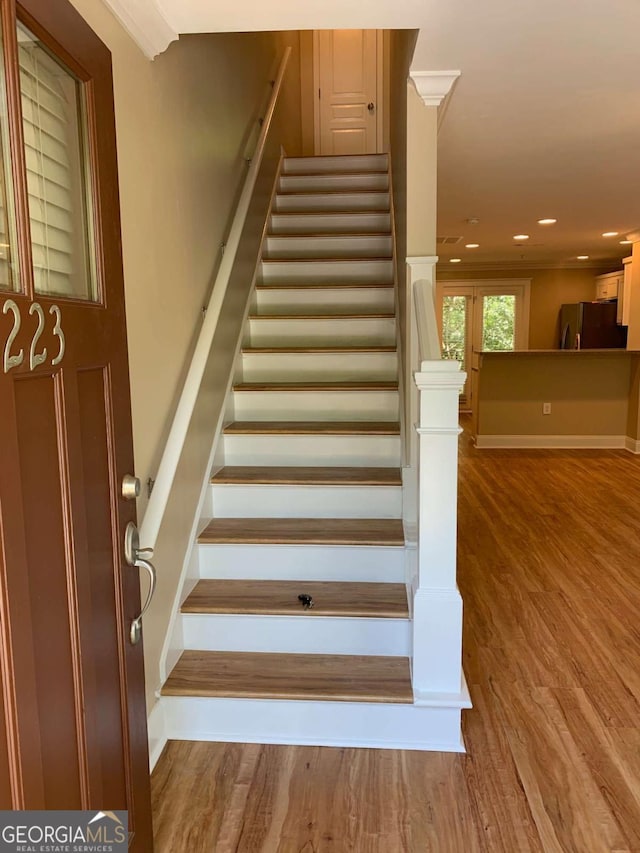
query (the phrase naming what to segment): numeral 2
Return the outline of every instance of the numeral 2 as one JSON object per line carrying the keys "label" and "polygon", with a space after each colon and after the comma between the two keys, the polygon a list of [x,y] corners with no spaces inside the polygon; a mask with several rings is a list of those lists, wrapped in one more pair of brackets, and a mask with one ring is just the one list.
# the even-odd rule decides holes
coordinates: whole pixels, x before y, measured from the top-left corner
{"label": "numeral 2", "polygon": [[47,356],[46,346],[40,354],[36,352],[37,344],[45,328],[45,316],[42,308],[38,303],[34,303],[30,306],[29,315],[37,314],[38,318],[38,325],[31,344],[30,351],[30,369],[33,370],[44,362]]}
{"label": "numeral 2", "polygon": [[[11,354],[11,349],[19,333],[21,326],[21,315],[17,304],[11,299],[7,299],[1,311],[5,315],[11,312],[14,320],[13,327],[8,337],[4,350],[4,359],[3,364],[5,373],[18,366],[24,361],[24,350],[20,349],[19,353]],[[38,343],[45,329],[45,315],[40,303],[33,303],[29,309],[29,316],[38,315],[38,324],[30,346],[30,371],[34,369],[45,362],[48,354],[46,346],[41,352],[37,352]],[[66,348],[66,341],[62,326],[62,320],[60,308],[56,305],[52,305],[49,310],[49,314],[55,318],[53,333],[59,342],[59,352],[51,362],[52,367],[58,365],[63,359]]]}
{"label": "numeral 2", "polygon": [[3,304],[3,314],[7,314],[10,310],[13,313],[14,319],[13,329],[9,335],[4,351],[4,372],[7,373],[13,368],[18,366],[24,361],[24,350],[22,349],[16,355],[11,355],[11,348],[19,332],[21,325],[21,319],[18,307],[14,300],[10,299]]}

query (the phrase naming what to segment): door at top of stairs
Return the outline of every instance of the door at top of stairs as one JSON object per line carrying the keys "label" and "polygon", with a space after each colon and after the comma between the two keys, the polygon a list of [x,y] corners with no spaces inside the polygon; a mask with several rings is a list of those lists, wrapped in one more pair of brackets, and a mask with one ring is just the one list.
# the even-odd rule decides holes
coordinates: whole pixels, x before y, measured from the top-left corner
{"label": "door at top of stairs", "polygon": [[315,147],[317,155],[358,155],[382,152],[382,32],[375,30],[324,30],[316,32],[314,41],[315,61],[315,90],[317,97]]}

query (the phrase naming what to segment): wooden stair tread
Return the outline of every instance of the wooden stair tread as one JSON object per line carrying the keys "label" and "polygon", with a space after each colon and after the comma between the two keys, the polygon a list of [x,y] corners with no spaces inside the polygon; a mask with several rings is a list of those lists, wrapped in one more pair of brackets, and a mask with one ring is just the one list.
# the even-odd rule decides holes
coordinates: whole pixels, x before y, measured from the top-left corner
{"label": "wooden stair tread", "polygon": [[261,260],[262,264],[287,263],[293,263],[297,264],[308,263],[356,263],[360,264],[368,262],[376,262],[380,261],[389,262],[393,260],[392,255],[384,255],[380,256],[370,256],[358,257],[354,256],[336,257],[325,256],[317,257],[290,257],[276,258],[263,256]]}
{"label": "wooden stair tread", "polygon": [[393,283],[360,281],[348,282],[324,282],[304,283],[296,282],[289,282],[262,283],[256,285],[256,290],[264,291],[277,290],[323,290],[360,289],[364,288],[371,289],[389,289],[394,287]]}
{"label": "wooden stair tread", "polygon": [[324,231],[322,232],[308,232],[302,233],[292,232],[288,233],[274,232],[270,232],[266,235],[268,239],[278,239],[282,238],[287,239],[306,240],[310,238],[344,239],[359,238],[391,238],[391,231],[375,232],[368,232],[356,231],[352,232],[342,231]]}
{"label": "wooden stair tread", "polygon": [[[276,209],[271,211],[271,215],[279,217],[289,216],[293,217],[316,216],[323,216],[364,215],[388,215],[390,211],[379,208],[342,208],[339,210],[303,210],[299,211],[281,210]],[[384,189],[378,192],[386,192]]]}
{"label": "wooden stair tread", "polygon": [[294,346],[270,347],[266,346],[262,347],[243,347],[242,352],[246,354],[277,353],[315,353],[319,354],[326,353],[378,353],[383,352],[388,353],[397,351],[396,345],[364,345],[360,346]]}
{"label": "wooden stair tread", "polygon": [[253,320],[343,320],[347,319],[351,320],[360,319],[393,319],[395,315],[387,312],[383,313],[361,313],[341,313],[289,314],[282,313],[278,314],[251,314],[248,319]]}
{"label": "wooden stair tread", "polygon": [[[377,583],[284,581],[226,580],[207,580],[199,581],[181,607],[182,613],[313,616],[395,618],[406,619],[409,615],[405,584]],[[301,593],[313,597],[314,607],[305,610],[298,597]]]}
{"label": "wooden stair tread", "polygon": [[236,421],[227,425],[224,429],[225,434],[244,434],[248,435],[263,434],[319,435],[400,435],[400,422],[390,421],[256,421]]}
{"label": "wooden stair tread", "polygon": [[[319,170],[321,171],[290,172],[284,171],[280,174],[282,178],[326,177],[333,178],[350,177],[373,176],[388,175],[388,169],[382,169],[372,170],[369,169],[365,170],[333,171]],[[345,155],[348,156],[355,156],[353,155]]]}
{"label": "wooden stair tread", "polygon": [[310,655],[195,651],[187,650],[181,656],[162,689],[162,695],[295,700],[309,700],[398,703],[409,704],[413,702],[408,658],[391,657],[336,655]]}
{"label": "wooden stair tread", "polygon": [[398,387],[398,381],[334,381],[314,382],[302,381],[280,382],[264,381],[266,382],[244,382],[233,385],[233,391],[250,392],[309,391],[315,392],[326,391],[396,391]]}
{"label": "wooden stair tread", "polygon": [[[354,188],[345,188],[339,189],[323,189],[307,188],[309,189],[295,188],[287,189],[279,188],[275,197],[281,196],[304,195],[357,195],[387,194],[391,191],[387,188],[372,189]],[[274,212],[278,213],[277,208]]]}
{"label": "wooden stair tread", "polygon": [[212,477],[211,482],[215,484],[262,484],[285,485],[331,485],[358,486],[362,485],[379,486],[402,486],[401,472],[399,468],[383,467],[332,467],[288,466],[225,466]]}
{"label": "wooden stair tread", "polygon": [[289,518],[214,518],[200,535],[198,541],[203,544],[296,544],[385,546],[400,547],[404,545],[404,531],[401,519]]}

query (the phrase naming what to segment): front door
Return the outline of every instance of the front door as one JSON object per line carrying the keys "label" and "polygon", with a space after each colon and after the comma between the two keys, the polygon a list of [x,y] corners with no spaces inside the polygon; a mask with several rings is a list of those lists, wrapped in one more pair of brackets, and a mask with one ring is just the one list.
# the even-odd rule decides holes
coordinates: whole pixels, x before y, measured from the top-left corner
{"label": "front door", "polygon": [[381,131],[380,120],[382,115],[381,88],[378,76],[381,62],[380,35],[377,30],[325,30],[316,32],[315,49],[317,58],[316,71],[318,99],[316,146],[316,153],[324,155],[347,155],[375,153],[379,150]]}
{"label": "front door", "polygon": [[135,518],[135,506],[120,498],[120,483],[133,464],[110,53],[67,0],[2,0],[2,79],[0,87],[0,146],[3,154],[0,181],[0,495],[0,809],[73,809],[128,810],[133,850],[146,853],[152,849],[142,647],[129,643],[129,629],[140,605],[138,574],[126,565],[123,554],[124,527]]}

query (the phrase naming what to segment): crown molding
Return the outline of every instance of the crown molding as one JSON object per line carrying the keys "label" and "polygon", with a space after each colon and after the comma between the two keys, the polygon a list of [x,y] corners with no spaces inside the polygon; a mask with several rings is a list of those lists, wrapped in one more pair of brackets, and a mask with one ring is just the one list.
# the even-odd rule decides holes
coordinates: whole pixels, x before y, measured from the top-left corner
{"label": "crown molding", "polygon": [[147,57],[151,60],[166,50],[170,43],[178,38],[178,35],[166,20],[155,0],[102,0],[107,6]]}
{"label": "crown molding", "polygon": [[454,84],[461,74],[460,70],[450,70],[446,71],[410,71],[410,78],[418,94],[421,98],[426,106],[433,106],[438,107],[450,92]]}

